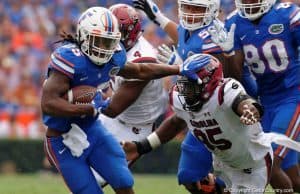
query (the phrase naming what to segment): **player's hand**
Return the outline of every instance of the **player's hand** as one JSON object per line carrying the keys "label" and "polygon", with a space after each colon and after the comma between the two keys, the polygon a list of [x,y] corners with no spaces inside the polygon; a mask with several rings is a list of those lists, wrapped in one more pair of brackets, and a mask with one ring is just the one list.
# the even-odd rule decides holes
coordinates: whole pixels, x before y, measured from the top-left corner
{"label": "player's hand", "polygon": [[95,117],[102,113],[109,105],[110,103],[110,98],[109,98],[105,100],[103,98],[102,93],[101,91],[97,91],[97,92],[92,102],[92,104],[94,107],[94,115]]}
{"label": "player's hand", "polygon": [[202,81],[197,74],[198,71],[205,66],[210,63],[211,59],[211,56],[206,54],[197,54],[193,55],[186,60],[184,61],[182,65],[180,65],[180,74],[187,77],[192,80],[197,81],[198,84],[202,84]]}
{"label": "player's hand", "polygon": [[178,65],[183,63],[182,59],[181,58],[178,54],[173,44],[172,49],[170,49],[167,45],[163,44],[158,47],[158,52],[157,57],[160,62],[171,65],[177,64]]}
{"label": "player's hand", "polygon": [[147,16],[147,17],[162,28],[164,28],[169,21],[161,12],[156,4],[151,0],[133,0],[133,6],[138,9],[142,10]]}
{"label": "player's hand", "polygon": [[208,32],[210,33],[212,41],[218,45],[224,52],[228,54],[232,52],[233,51],[234,43],[234,34],[236,26],[236,24],[232,24],[230,28],[230,30],[228,33],[227,31],[219,21],[214,20],[213,23],[213,25],[208,28]]}
{"label": "player's hand", "polygon": [[260,116],[259,112],[255,106],[251,104],[247,104],[243,105],[243,113],[240,118],[240,120],[243,124],[248,125],[252,125],[259,121],[260,120]]}
{"label": "player's hand", "polygon": [[128,142],[125,141],[121,142],[122,147],[126,154],[126,157],[127,161],[134,161],[140,157],[139,153],[137,151],[137,147],[135,143],[133,142]]}

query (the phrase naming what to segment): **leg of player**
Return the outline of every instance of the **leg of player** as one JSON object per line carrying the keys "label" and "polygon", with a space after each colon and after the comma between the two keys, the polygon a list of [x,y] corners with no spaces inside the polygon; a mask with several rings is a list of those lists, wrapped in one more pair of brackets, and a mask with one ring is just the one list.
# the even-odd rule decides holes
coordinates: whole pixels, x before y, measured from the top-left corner
{"label": "leg of player", "polygon": [[[298,166],[298,153],[294,151],[290,150],[285,147],[279,146],[274,144],[272,145],[274,152],[274,162],[272,172],[271,180],[270,182],[273,188],[280,189],[285,189],[286,193],[299,192],[299,185],[300,179]],[[262,119],[262,124],[264,129],[272,129],[273,132],[284,134],[291,139],[296,140],[298,136],[299,132],[299,118],[300,107],[297,102],[288,102],[286,103],[282,103],[278,106],[275,106],[271,108],[266,107],[264,117],[266,117]]]}
{"label": "leg of player", "polygon": [[207,186],[212,184],[212,181],[205,181],[204,179],[208,176],[209,172],[212,168],[212,155],[202,143],[196,140],[192,134],[188,132],[182,144],[181,149],[181,154],[179,164],[178,174],[178,178],[179,184],[183,184],[188,191],[192,194],[197,194],[208,193],[213,192],[214,188],[214,184],[212,187]]}
{"label": "leg of player", "polygon": [[[121,146],[113,135],[106,130],[105,138],[100,141],[96,142],[95,147],[98,149],[93,149],[90,154],[88,159],[90,166],[108,182],[114,190],[115,190],[116,194],[133,194],[132,185],[133,187],[133,176],[128,168],[126,159],[125,154]],[[97,134],[94,134],[95,138],[97,138]]]}

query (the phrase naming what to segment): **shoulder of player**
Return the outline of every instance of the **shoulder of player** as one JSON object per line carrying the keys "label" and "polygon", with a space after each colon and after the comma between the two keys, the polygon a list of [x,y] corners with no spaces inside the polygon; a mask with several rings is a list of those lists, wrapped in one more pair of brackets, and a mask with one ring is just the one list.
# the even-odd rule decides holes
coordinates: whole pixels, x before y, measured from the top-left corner
{"label": "shoulder of player", "polygon": [[282,3],[278,3],[274,5],[273,10],[283,18],[291,19],[294,16],[299,12],[299,7],[295,4],[291,2],[284,2]]}
{"label": "shoulder of player", "polygon": [[233,21],[237,19],[236,18],[239,16],[239,12],[238,14],[239,10],[237,9],[233,10],[231,13],[230,12],[226,18],[225,22],[229,21]]}
{"label": "shoulder of player", "polygon": [[78,68],[83,64],[85,63],[86,57],[80,50],[77,45],[73,44],[65,44],[55,49],[51,55],[51,60],[50,65],[55,68],[63,71],[69,73],[67,74],[72,74],[76,71],[74,69]]}
{"label": "shoulder of player", "polygon": [[147,62],[151,63],[156,62],[156,58],[157,52],[155,48],[142,36],[141,36],[135,45],[128,51],[127,50],[127,55],[128,61],[135,62]]}
{"label": "shoulder of player", "polygon": [[118,67],[123,67],[125,64],[127,60],[126,53],[126,51],[124,47],[120,44],[119,45],[112,57],[110,61],[111,62],[115,65],[120,66]]}
{"label": "shoulder of player", "polygon": [[231,96],[235,94],[235,93],[239,93],[240,91],[244,91],[244,89],[240,82],[232,78],[225,78],[221,83],[217,90],[219,92],[215,93],[218,95],[218,99],[219,105],[222,105],[225,100],[227,99],[224,99],[229,97],[227,96]]}

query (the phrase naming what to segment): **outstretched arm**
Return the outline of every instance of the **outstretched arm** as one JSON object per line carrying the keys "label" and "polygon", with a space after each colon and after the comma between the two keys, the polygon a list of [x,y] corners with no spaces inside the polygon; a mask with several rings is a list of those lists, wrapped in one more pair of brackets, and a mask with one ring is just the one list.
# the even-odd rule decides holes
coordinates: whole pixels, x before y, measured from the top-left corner
{"label": "outstretched arm", "polygon": [[139,142],[123,142],[123,147],[127,155],[127,159],[130,160],[134,160],[141,156],[142,155],[149,152],[162,144],[163,144],[169,141],[173,138],[181,131],[186,128],[186,124],[185,121],[180,118],[174,114],[174,115],[167,119],[162,123],[158,129],[157,129],[145,139]]}
{"label": "outstretched arm", "polygon": [[124,68],[120,70],[119,75],[126,78],[132,78],[144,80],[159,79],[159,78],[171,75],[176,75],[180,74],[180,66],[176,65],[171,66],[171,65],[160,64],[148,63],[137,63],[127,62],[127,63]]}

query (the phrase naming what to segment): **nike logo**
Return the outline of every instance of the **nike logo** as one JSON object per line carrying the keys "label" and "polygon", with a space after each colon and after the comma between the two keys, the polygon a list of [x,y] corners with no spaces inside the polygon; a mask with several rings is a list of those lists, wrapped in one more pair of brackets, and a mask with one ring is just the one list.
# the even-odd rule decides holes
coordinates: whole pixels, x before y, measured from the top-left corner
{"label": "nike logo", "polygon": [[245,39],[246,35],[245,35],[240,38],[241,40]]}
{"label": "nike logo", "polygon": [[64,147],[64,149],[58,151],[60,155],[61,154],[66,150],[66,147]]}

